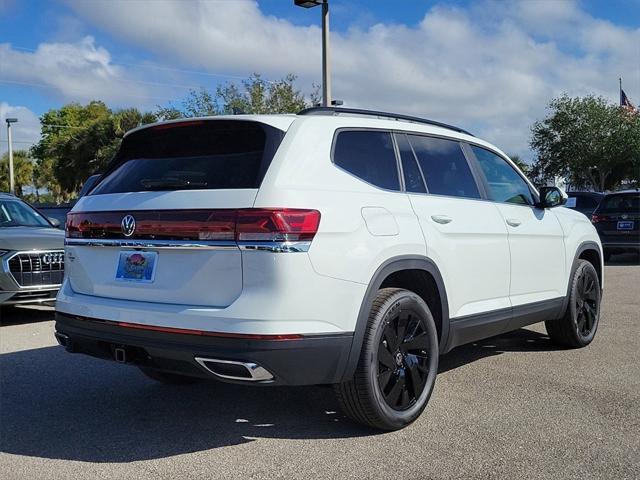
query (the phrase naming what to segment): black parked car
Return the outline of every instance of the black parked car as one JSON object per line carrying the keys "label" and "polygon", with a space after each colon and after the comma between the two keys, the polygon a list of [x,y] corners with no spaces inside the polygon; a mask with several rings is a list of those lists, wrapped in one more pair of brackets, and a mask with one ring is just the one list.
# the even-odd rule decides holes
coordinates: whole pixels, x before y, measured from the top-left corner
{"label": "black parked car", "polygon": [[607,260],[613,253],[620,253],[629,251],[640,252],[640,191],[632,190],[613,193],[606,195],[592,215],[592,221],[600,237],[604,250],[604,256]]}
{"label": "black parked car", "polygon": [[575,191],[577,192],[567,192],[568,198],[565,207],[578,211],[590,217],[598,206],[605,195],[605,194],[598,192],[589,192],[585,191],[581,192]]}

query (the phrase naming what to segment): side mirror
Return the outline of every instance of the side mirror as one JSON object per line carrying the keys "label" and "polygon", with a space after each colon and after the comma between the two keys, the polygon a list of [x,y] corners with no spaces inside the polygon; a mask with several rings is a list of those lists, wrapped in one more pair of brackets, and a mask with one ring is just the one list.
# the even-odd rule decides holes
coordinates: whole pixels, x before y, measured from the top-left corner
{"label": "side mirror", "polygon": [[47,217],[47,218],[52,225],[56,228],[59,228],[61,224],[61,223],[58,219],[51,217]]}
{"label": "side mirror", "polygon": [[555,187],[546,186],[540,188],[539,193],[540,197],[540,201],[537,206],[540,208],[551,208],[561,206],[566,204],[568,197],[566,193],[559,188]]}

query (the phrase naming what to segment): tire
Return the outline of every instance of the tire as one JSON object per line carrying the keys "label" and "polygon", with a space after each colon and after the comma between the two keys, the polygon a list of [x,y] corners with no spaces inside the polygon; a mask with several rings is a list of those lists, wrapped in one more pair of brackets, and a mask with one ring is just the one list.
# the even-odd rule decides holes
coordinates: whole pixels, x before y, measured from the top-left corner
{"label": "tire", "polygon": [[186,385],[196,383],[202,380],[198,378],[160,371],[152,368],[144,367],[139,367],[140,371],[146,376],[151,379],[166,385]]}
{"label": "tire", "polygon": [[356,370],[353,377],[345,382],[334,385],[334,391],[345,414],[351,419],[364,425],[384,430],[398,430],[413,422],[422,412],[426,406],[433,390],[437,373],[439,353],[437,331],[433,317],[426,303],[415,293],[400,288],[384,288],[377,293],[370,313]]}
{"label": "tire", "polygon": [[578,260],[577,267],[571,279],[571,286],[567,308],[562,318],[558,320],[549,320],[545,322],[545,327],[550,338],[553,342],[566,347],[575,348],[582,348],[591,343],[596,333],[600,315],[601,291],[599,278],[593,265],[585,260]]}

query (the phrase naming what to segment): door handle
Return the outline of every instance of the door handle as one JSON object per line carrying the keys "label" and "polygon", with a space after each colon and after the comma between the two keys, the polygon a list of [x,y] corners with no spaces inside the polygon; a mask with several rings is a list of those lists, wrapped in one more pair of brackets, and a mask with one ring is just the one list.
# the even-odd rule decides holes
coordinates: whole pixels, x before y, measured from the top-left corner
{"label": "door handle", "polygon": [[517,219],[509,218],[510,219],[506,219],[506,223],[511,226],[513,227],[517,227],[521,225],[521,221]]}
{"label": "door handle", "polygon": [[447,224],[453,221],[453,219],[452,218],[445,215],[432,215],[431,218],[434,222],[441,224]]}

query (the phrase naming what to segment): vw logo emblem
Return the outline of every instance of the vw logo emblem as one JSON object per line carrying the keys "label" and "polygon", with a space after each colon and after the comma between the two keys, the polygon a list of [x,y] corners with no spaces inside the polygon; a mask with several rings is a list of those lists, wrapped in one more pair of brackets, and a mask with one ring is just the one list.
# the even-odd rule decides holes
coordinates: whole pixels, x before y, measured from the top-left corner
{"label": "vw logo emblem", "polygon": [[121,224],[121,228],[123,233],[125,237],[130,237],[135,232],[136,224],[134,217],[131,215],[127,215],[122,218]]}

